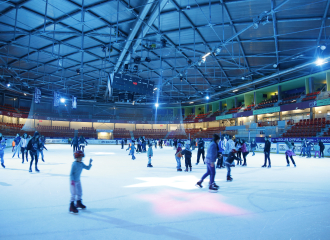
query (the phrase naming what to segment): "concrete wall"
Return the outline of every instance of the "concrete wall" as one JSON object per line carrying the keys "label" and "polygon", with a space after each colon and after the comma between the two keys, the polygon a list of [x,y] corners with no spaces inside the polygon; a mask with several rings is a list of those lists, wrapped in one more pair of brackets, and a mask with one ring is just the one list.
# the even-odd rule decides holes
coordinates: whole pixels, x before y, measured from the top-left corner
{"label": "concrete wall", "polygon": [[73,129],[77,130],[82,128],[83,127],[90,127],[90,128],[92,127],[92,123],[90,122],[71,122],[70,125],[71,129]]}
{"label": "concrete wall", "polygon": [[58,126],[65,127],[69,127],[70,123],[69,121],[52,121],[52,126]]}
{"label": "concrete wall", "polygon": [[114,123],[102,123],[94,122],[93,125],[94,128],[97,129],[106,129],[113,130],[114,128]]}

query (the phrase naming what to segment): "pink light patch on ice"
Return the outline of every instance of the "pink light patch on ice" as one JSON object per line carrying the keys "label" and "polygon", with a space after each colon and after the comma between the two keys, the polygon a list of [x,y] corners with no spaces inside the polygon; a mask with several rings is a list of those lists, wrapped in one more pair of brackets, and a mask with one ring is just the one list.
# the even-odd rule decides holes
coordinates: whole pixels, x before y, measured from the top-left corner
{"label": "pink light patch on ice", "polygon": [[172,217],[182,215],[186,215],[197,212],[205,212],[218,214],[223,215],[244,215],[250,213],[245,210],[223,202],[223,197],[217,193],[195,193],[185,192],[173,190],[167,190],[157,194],[153,194],[139,195],[138,198],[149,202],[153,204],[153,211],[157,214]]}

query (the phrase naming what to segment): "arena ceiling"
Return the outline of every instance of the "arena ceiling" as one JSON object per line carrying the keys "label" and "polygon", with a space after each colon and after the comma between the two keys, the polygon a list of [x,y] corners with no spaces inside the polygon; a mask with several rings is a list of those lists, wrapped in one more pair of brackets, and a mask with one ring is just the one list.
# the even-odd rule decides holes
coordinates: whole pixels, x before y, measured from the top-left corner
{"label": "arena ceiling", "polygon": [[[327,69],[327,64],[322,67],[311,64],[319,57],[328,57],[329,6],[330,0],[153,0],[0,0],[0,70],[2,91],[13,91],[20,93],[33,94],[35,87],[39,87],[43,95],[51,97],[55,90],[67,97],[75,94],[79,99],[101,101],[118,101],[117,97],[120,91],[114,90],[110,98],[107,89],[108,74],[114,72],[127,72],[155,82],[157,88],[152,96],[135,95],[135,101],[168,103],[187,102],[202,99],[207,95],[218,99],[249,91]],[[7,82],[11,84],[10,88],[6,88]]]}

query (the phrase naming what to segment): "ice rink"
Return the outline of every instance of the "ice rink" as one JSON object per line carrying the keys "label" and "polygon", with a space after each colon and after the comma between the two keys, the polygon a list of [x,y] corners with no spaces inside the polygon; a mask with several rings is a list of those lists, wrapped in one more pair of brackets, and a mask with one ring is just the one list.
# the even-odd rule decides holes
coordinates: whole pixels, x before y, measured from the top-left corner
{"label": "ice rink", "polygon": [[226,169],[217,169],[216,181],[220,188],[219,193],[208,193],[208,180],[204,182],[204,189],[197,189],[194,185],[205,172],[205,164],[195,165],[197,151],[193,151],[193,172],[177,172],[173,149],[169,147],[162,149],[154,149],[153,168],[147,168],[147,153],[136,154],[136,160],[132,161],[128,153],[119,146],[87,146],[84,162],[88,163],[89,157],[94,160],[91,170],[82,172],[83,202],[87,207],[86,211],[80,210],[77,216],[68,212],[70,198],[69,183],[69,174],[73,158],[71,145],[45,145],[48,149],[45,153],[45,163],[40,161],[39,167],[40,173],[28,173],[29,163],[22,164],[20,159],[12,157],[11,149],[6,149],[5,156],[6,169],[0,168],[0,240],[73,239],[135,239],[177,239],[181,240],[214,239],[277,239],[330,239],[330,159],[310,159],[295,157],[297,168],[286,166],[285,155],[271,154],[272,169],[264,169],[260,167],[263,163],[263,154],[258,153],[253,158],[250,153],[247,158],[247,167],[236,166],[232,171],[233,182],[225,182]]}

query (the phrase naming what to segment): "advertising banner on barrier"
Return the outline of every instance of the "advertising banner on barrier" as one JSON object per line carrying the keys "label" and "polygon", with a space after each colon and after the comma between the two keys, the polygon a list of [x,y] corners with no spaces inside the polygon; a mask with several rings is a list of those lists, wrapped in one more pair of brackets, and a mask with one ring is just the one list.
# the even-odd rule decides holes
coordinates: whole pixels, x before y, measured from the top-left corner
{"label": "advertising banner on barrier", "polygon": [[[272,143],[271,146],[271,153],[277,153],[277,144]],[[264,145],[266,144],[262,143],[257,143],[258,146],[258,150],[256,151],[263,152],[264,150]]]}
{"label": "advertising banner on barrier", "polygon": [[[118,141],[116,140],[109,140],[93,139],[87,139],[88,144],[97,145],[97,144],[102,145],[102,144],[106,145],[106,144],[110,145],[114,145],[117,144]],[[68,140],[66,139],[46,139],[46,144],[68,144]]]}
{"label": "advertising banner on barrier", "polygon": [[[292,142],[290,141],[299,142],[303,141],[300,139],[302,138],[293,138],[287,137],[289,138],[272,138],[272,141],[275,142],[283,142],[287,141]],[[309,141],[316,142],[316,141],[320,141],[324,143],[330,143],[330,138],[328,137],[329,138],[324,137],[316,138],[311,137],[309,138],[305,138]]]}
{"label": "advertising banner on barrier", "polygon": [[313,107],[314,103],[314,101],[305,101],[307,102],[302,102],[289,104],[283,105],[280,106],[281,111],[289,111],[293,110],[309,108],[309,107]]}
{"label": "advertising banner on barrier", "polygon": [[22,114],[10,112],[4,111],[0,111],[0,115],[3,115],[13,117],[24,118],[28,118],[28,114]]}
{"label": "advertising banner on barrier", "polygon": [[253,111],[253,115],[257,115],[270,113],[279,112],[281,110],[280,107],[269,107],[271,108],[267,108],[256,110]]}
{"label": "advertising banner on barrier", "polygon": [[220,120],[233,118],[233,114],[228,114],[226,115],[222,116],[218,116],[217,115],[216,120]]}

